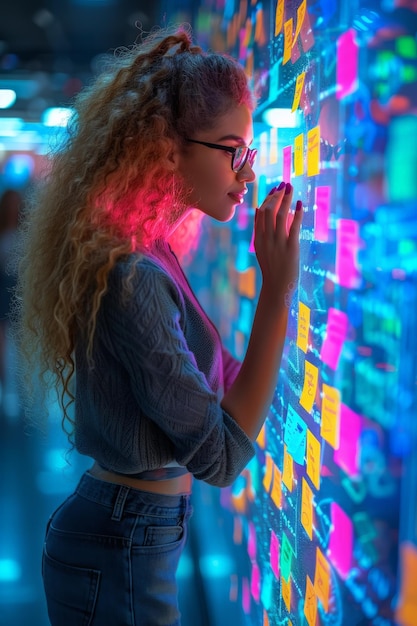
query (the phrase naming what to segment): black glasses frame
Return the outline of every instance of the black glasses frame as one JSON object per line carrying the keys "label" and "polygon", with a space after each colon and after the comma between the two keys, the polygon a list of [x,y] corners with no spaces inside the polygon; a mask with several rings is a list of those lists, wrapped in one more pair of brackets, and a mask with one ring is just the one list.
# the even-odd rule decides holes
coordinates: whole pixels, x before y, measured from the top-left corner
{"label": "black glasses frame", "polygon": [[[222,150],[231,154],[232,154],[231,168],[236,173],[242,170],[248,160],[251,167],[253,166],[255,158],[257,154],[257,149],[252,149],[247,146],[240,146],[236,147],[226,146],[218,144],[196,140],[188,138],[185,138],[186,141],[194,143],[203,145],[210,148]],[[246,155],[241,165],[237,169],[234,165],[236,153],[240,149],[246,150]]]}

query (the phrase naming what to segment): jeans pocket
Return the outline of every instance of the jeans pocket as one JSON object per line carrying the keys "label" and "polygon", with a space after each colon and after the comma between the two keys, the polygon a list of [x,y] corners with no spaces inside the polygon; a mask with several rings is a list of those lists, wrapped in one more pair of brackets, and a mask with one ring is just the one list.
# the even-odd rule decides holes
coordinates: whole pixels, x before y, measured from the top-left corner
{"label": "jeans pocket", "polygon": [[145,531],[144,546],[150,547],[153,546],[168,546],[177,544],[182,538],[184,533],[184,528],[180,524],[175,526],[148,526]]}
{"label": "jeans pocket", "polygon": [[100,571],[72,566],[60,562],[50,557],[44,548],[42,560],[42,569],[45,592],[47,601],[48,613],[52,626],[91,626],[98,594],[100,579]]}

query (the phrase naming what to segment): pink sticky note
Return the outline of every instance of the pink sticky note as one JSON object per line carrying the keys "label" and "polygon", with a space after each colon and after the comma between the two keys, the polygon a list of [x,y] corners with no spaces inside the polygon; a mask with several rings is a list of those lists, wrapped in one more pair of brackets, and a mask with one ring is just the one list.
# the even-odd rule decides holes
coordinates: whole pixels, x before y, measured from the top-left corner
{"label": "pink sticky note", "polygon": [[253,522],[249,522],[248,527],[248,549],[247,547],[249,557],[252,562],[256,559],[257,548],[256,541],[256,530],[254,525]]}
{"label": "pink sticky note", "polygon": [[245,614],[250,614],[251,602],[250,588],[248,580],[245,576],[242,580],[242,604],[243,610]]}
{"label": "pink sticky note", "polygon": [[328,186],[318,186],[315,191],[315,199],[316,209],[314,213],[314,237],[316,241],[327,242],[329,237],[329,227],[330,205],[331,188]]}
{"label": "pink sticky note", "polygon": [[283,180],[286,182],[290,182],[291,178],[292,164],[292,146],[288,146],[283,148]]}
{"label": "pink sticky note", "polygon": [[346,219],[338,219],[336,227],[336,255],[335,270],[337,283],[348,288],[355,288],[359,286],[360,282],[360,273],[357,261],[357,255],[361,242],[359,234],[359,223],[354,220]]}
{"label": "pink sticky note", "polygon": [[334,461],[340,467],[351,477],[356,477],[359,473],[359,463],[360,441],[362,426],[362,420],[361,416],[345,405],[341,403],[340,408],[340,433],[339,448],[334,451]]}
{"label": "pink sticky note", "polygon": [[280,550],[279,541],[277,536],[272,529],[271,531],[270,548],[270,562],[272,570],[278,580],[280,576],[279,572],[280,570],[279,560],[280,556]]}
{"label": "pink sticky note", "polygon": [[320,356],[322,362],[326,364],[334,370],[337,369],[340,356],[346,336],[348,327],[348,319],[346,313],[334,308],[328,308],[328,315],[326,333],[322,346]]}
{"label": "pink sticky note", "polygon": [[354,28],[349,30],[340,36],[337,42],[337,58],[336,81],[336,98],[341,99],[355,92],[358,85],[358,69],[359,49],[356,41]]}
{"label": "pink sticky note", "polygon": [[258,565],[255,563],[252,564],[251,579],[251,592],[253,597],[256,602],[259,602],[260,596],[260,586],[261,588],[260,579],[260,571]]}
{"label": "pink sticky note", "polygon": [[332,502],[330,507],[331,527],[328,552],[327,556],[341,577],[346,580],[351,568],[353,548],[353,528],[352,521],[336,502]]}

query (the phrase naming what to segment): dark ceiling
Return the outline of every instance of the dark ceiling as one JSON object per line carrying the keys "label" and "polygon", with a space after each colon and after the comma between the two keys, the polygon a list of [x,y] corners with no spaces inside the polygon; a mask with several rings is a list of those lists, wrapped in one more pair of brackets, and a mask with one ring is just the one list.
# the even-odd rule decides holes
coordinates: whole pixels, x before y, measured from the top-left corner
{"label": "dark ceiling", "polygon": [[0,73],[12,70],[47,71],[66,71],[89,70],[91,61],[97,54],[107,52],[119,46],[132,44],[138,36],[137,21],[146,31],[156,25],[163,26],[166,16],[162,8],[166,1],[155,0],[3,0],[0,21]]}

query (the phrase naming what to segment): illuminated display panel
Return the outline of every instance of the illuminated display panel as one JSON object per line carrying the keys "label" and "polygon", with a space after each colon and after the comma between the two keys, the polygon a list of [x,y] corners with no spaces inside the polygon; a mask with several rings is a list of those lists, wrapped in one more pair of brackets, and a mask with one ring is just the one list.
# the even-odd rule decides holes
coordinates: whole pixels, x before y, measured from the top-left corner
{"label": "illuminated display panel", "polygon": [[[298,0],[244,1],[207,0],[200,5],[195,30],[205,46],[233,53],[247,69],[260,100],[255,119],[255,145],[259,151],[253,194],[230,225],[206,224],[201,250],[205,275],[191,277],[203,302],[235,356],[244,356],[261,280],[251,245],[254,209],[273,185],[284,179],[294,185],[294,198],[304,202],[299,286],[290,307],[290,321],[281,372],[268,418],[257,442],[257,455],[231,489],[221,491],[219,515],[226,513],[233,518],[235,552],[245,555],[247,566],[231,577],[233,588],[230,597],[241,606],[248,624],[341,625],[410,626],[417,623],[417,467],[416,422],[417,198],[417,87],[416,2],[386,1],[327,2]],[[207,262],[212,267],[209,279],[206,272]]]}

